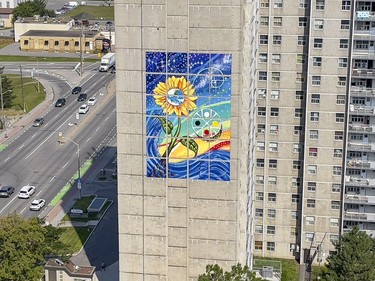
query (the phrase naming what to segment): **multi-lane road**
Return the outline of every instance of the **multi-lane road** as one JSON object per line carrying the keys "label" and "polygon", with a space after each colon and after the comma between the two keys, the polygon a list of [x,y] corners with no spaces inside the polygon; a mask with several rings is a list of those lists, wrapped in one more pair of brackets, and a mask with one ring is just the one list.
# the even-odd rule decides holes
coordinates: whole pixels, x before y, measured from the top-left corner
{"label": "multi-lane road", "polygon": [[[80,84],[83,93],[87,93],[88,97],[95,96],[99,99],[95,105],[91,106],[87,114],[80,114],[77,120],[77,111],[81,104],[86,102],[77,102],[77,95],[72,95],[70,82],[48,74],[49,70],[64,69],[72,69],[75,65],[66,63],[39,64],[39,76],[52,87],[54,94],[54,100],[60,97],[66,97],[66,105],[60,108],[54,107],[54,102],[44,111],[39,113],[37,117],[44,117],[45,123],[40,127],[32,127],[32,123],[28,125],[20,133],[10,140],[6,149],[0,152],[0,184],[15,186],[15,193],[9,198],[0,198],[0,216],[15,212],[25,217],[40,215],[46,215],[45,209],[40,212],[33,212],[28,209],[32,199],[41,198],[45,199],[48,204],[77,171],[78,167],[77,145],[70,141],[69,138],[79,145],[80,151],[80,163],[82,164],[90,157],[97,153],[114,138],[116,133],[115,102],[115,94],[107,93],[106,88],[109,82],[114,79],[114,75],[110,73],[99,73],[93,69],[86,77]],[[36,193],[29,199],[17,199],[17,194],[23,185],[32,185],[36,187]],[[24,64],[24,71],[30,71],[36,66],[31,64]],[[63,144],[58,145],[59,131],[65,136]],[[6,70],[11,73],[17,66],[7,65]]]}

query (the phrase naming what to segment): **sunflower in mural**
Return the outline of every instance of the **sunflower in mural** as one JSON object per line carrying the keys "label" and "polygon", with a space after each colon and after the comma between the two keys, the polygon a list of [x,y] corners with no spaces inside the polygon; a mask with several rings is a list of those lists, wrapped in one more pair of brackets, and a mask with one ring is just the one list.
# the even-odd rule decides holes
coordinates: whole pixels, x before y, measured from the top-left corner
{"label": "sunflower in mural", "polygon": [[167,79],[166,83],[160,82],[154,90],[154,96],[156,104],[163,108],[163,112],[169,115],[176,114],[179,118],[183,115],[187,116],[189,111],[195,110],[196,106],[196,101],[198,97],[195,94],[195,90],[192,84],[183,77],[176,78],[178,77],[173,76]]}

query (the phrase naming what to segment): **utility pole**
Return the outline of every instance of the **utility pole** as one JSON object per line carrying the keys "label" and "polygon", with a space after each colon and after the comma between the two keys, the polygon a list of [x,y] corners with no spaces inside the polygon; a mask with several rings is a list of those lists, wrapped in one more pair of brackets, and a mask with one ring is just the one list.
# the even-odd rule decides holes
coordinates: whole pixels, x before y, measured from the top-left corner
{"label": "utility pole", "polygon": [[37,91],[38,89],[38,94],[40,91],[40,84],[39,80],[40,76],[39,77],[38,63],[38,57],[37,60],[37,68],[38,82],[37,83],[38,87]]}
{"label": "utility pole", "polygon": [[81,59],[80,66],[80,76],[84,75],[83,74],[83,70],[84,54],[84,45],[83,47],[84,42],[84,38],[83,25],[83,21],[81,21],[81,28],[80,45],[80,61]]}
{"label": "utility pole", "polygon": [[5,67],[1,67],[0,70],[0,87],[1,103],[2,119],[2,127],[3,127],[2,129],[6,128],[5,123],[4,107],[3,100],[2,82],[1,74],[2,76],[4,68]]}
{"label": "utility pole", "polygon": [[22,66],[20,65],[21,85],[21,91],[23,106],[23,111],[26,112],[26,103],[24,94],[23,81]]}

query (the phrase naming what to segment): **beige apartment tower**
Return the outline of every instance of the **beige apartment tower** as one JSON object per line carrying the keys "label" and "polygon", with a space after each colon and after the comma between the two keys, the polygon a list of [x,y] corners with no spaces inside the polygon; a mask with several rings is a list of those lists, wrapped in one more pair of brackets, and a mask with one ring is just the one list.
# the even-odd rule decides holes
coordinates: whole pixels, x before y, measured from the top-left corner
{"label": "beige apartment tower", "polygon": [[253,161],[255,102],[254,96],[255,58],[255,7],[253,1],[169,0],[117,0],[115,4],[116,34],[116,71],[118,136],[119,206],[119,234],[120,280],[196,280],[197,276],[205,271],[205,265],[218,263],[226,269],[238,262],[251,264],[252,252],[252,203]]}

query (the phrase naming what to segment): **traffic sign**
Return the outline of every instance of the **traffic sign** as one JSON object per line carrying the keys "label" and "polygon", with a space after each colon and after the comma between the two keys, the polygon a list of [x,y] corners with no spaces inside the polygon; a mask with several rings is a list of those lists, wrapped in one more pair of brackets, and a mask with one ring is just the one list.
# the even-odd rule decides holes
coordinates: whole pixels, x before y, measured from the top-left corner
{"label": "traffic sign", "polygon": [[80,189],[81,189],[81,178],[78,178],[77,183],[77,188]]}

